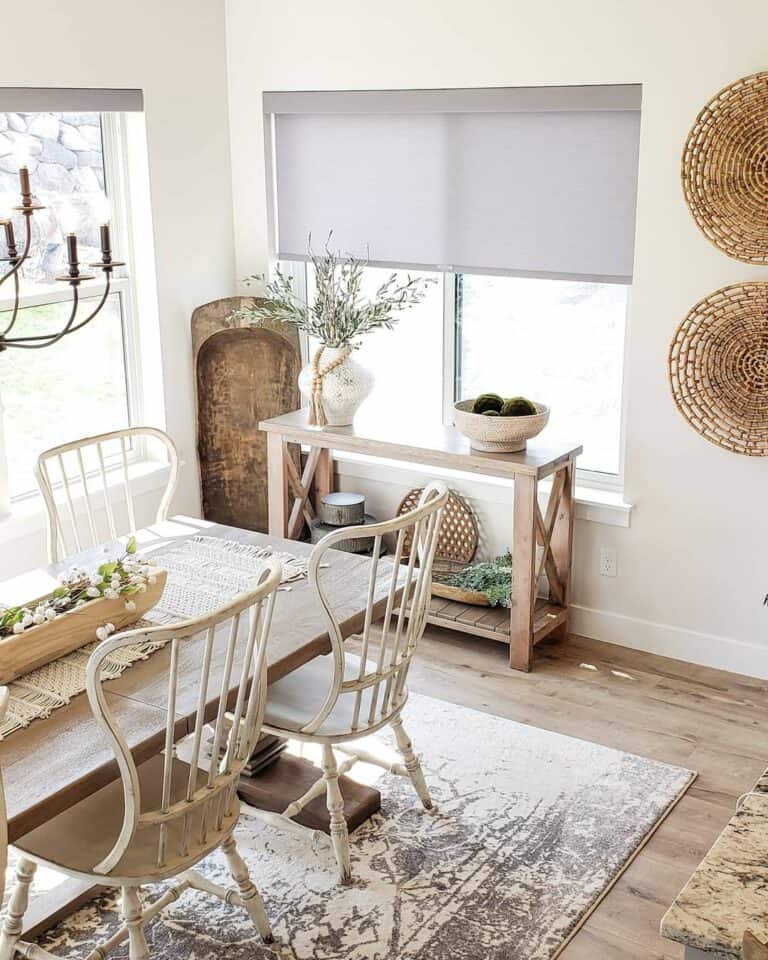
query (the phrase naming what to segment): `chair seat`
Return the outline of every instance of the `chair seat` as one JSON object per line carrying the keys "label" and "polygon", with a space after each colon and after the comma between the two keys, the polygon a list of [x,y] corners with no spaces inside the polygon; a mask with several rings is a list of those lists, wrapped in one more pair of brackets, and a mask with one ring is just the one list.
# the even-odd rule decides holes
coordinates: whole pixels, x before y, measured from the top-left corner
{"label": "chair seat", "polygon": [[[93,875],[93,868],[105,858],[113,847],[122,827],[124,807],[122,781],[118,779],[46,823],[15,841],[14,846],[34,859],[67,873]],[[164,868],[157,867],[159,827],[154,825],[140,828],[106,882],[116,882],[123,878],[141,878],[150,876],[155,880],[177,875],[195,864],[220,843],[234,829],[239,813],[239,804],[236,798],[232,804],[230,816],[224,819],[221,831],[214,830],[213,813],[209,816],[206,842],[200,842],[202,808],[198,806],[189,818],[188,856],[180,857],[183,817],[168,824],[166,845],[168,866]],[[138,767],[143,809],[157,809],[161,808],[163,757],[158,755]],[[186,794],[190,766],[178,760],[173,766],[171,803],[182,800]],[[208,776],[204,770],[198,770],[197,786],[202,786]]]}
{"label": "chair seat", "polygon": [[[328,655],[315,658],[278,681],[269,686],[264,721],[269,727],[289,733],[299,733],[317,714],[331,689],[334,673],[332,656]],[[353,731],[354,712],[356,693],[345,693],[339,696],[333,710],[314,734],[324,737],[338,737],[346,735],[360,736],[368,725],[368,713],[375,687],[367,687],[362,693],[357,729]],[[360,658],[351,654],[345,654],[344,680],[358,679],[360,666]],[[375,722],[380,722],[381,691],[378,698]],[[366,671],[374,672],[377,665],[369,660],[366,664]]]}

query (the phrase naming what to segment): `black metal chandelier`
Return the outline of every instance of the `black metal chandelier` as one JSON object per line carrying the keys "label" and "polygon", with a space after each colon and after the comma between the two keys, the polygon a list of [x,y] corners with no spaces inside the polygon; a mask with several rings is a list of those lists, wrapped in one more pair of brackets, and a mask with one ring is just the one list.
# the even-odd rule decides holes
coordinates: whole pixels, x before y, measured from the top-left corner
{"label": "black metal chandelier", "polygon": [[32,219],[37,212],[45,209],[31,192],[29,170],[27,164],[22,160],[19,170],[21,203],[13,207],[12,211],[24,217],[24,238],[23,249],[19,253],[11,212],[6,216],[0,215],[0,224],[4,229],[7,256],[0,259],[9,265],[7,270],[0,278],[0,287],[10,279],[14,281],[14,304],[9,322],[0,331],[0,353],[10,347],[36,349],[53,345],[64,337],[81,329],[93,319],[103,308],[109,295],[113,270],[125,264],[112,259],[110,228],[108,222],[100,225],[100,236],[102,257],[100,261],[90,264],[91,268],[103,271],[106,286],[95,308],[85,317],[78,317],[80,305],[79,292],[80,283],[95,279],[95,274],[81,272],[78,260],[77,238],[74,231],[66,233],[68,271],[55,279],[71,285],[73,299],[70,315],[64,326],[58,332],[14,337],[13,333],[19,314],[21,268],[31,252]]}

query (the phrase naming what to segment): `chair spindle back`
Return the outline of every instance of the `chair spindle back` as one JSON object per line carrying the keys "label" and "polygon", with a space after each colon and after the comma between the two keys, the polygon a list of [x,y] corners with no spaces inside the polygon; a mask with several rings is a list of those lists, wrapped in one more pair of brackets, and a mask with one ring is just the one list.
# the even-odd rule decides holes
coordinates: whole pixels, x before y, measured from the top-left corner
{"label": "chair spindle back", "polygon": [[[95,716],[111,742],[121,774],[124,798],[123,826],[111,852],[95,867],[95,872],[106,875],[114,871],[138,830],[151,829],[157,833],[157,868],[198,858],[214,848],[233,828],[237,813],[236,792],[238,779],[260,735],[267,690],[267,646],[276,594],[283,573],[280,561],[269,561],[254,590],[243,594],[211,614],[172,625],[133,630],[117,634],[101,643],[90,657],[87,670],[87,693]],[[116,650],[145,640],[170,644],[162,781],[158,796],[141,799],[138,773],[131,751],[106,698],[101,679],[102,660]],[[180,702],[182,665],[187,676],[191,664],[199,665],[199,673],[192,687],[185,678],[183,697],[193,697],[195,704],[191,737],[183,744],[183,761],[177,754],[177,741],[188,733],[186,722],[180,727],[179,716],[189,710]],[[203,735],[209,720],[214,730],[208,763],[203,754]],[[214,717],[206,716],[206,704],[217,693],[220,700]]]}
{"label": "chair spindle back", "polygon": [[[132,427],[73,441],[51,448],[39,456],[35,472],[48,512],[48,545],[50,562],[57,562],[64,557],[133,532],[137,529],[135,511],[136,477],[131,475],[131,445],[135,442],[159,442],[170,465],[170,473],[157,510],[155,522],[167,520],[168,511],[178,480],[178,454],[172,439],[161,430],[150,427]],[[113,470],[116,474],[120,511],[114,501],[115,483],[111,489],[108,480]]]}
{"label": "chair spindle back", "polygon": [[[330,533],[315,546],[309,561],[309,576],[326,613],[334,660],[334,681],[323,706],[302,731],[309,733],[317,731],[335,707],[340,696],[354,697],[352,731],[383,724],[401,705],[406,694],[405,684],[411,660],[425,628],[431,592],[432,569],[441,519],[449,494],[444,484],[433,481],[424,489],[417,508],[390,521],[359,527],[347,527]],[[343,635],[320,577],[324,554],[338,542],[365,538],[373,540],[366,609],[361,638],[360,666],[356,677],[344,677],[345,664]],[[386,601],[380,633],[375,637],[372,629],[377,595],[381,595],[382,585],[386,586]],[[381,560],[385,535],[395,538],[393,560]],[[412,546],[409,556],[404,557],[404,548],[409,532]]]}
{"label": "chair spindle back", "polygon": [[[7,865],[7,816],[3,783],[2,772],[0,768],[0,903],[2,902],[4,894],[5,877]],[[0,722],[4,719],[6,712],[9,698],[8,689],[4,687],[0,687]]]}

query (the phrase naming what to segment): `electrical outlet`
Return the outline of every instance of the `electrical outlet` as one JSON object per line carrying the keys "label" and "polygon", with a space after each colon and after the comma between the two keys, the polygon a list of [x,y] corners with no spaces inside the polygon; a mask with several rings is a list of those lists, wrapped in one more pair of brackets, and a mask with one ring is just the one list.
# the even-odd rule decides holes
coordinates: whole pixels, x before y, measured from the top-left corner
{"label": "electrical outlet", "polygon": [[617,553],[615,548],[601,547],[599,555],[599,575],[607,577],[617,577]]}

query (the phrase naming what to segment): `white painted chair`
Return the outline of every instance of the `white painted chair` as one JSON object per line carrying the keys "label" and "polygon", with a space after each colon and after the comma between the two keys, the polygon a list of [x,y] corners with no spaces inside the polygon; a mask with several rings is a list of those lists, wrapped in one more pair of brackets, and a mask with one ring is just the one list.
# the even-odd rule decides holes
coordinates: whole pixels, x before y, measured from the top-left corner
{"label": "white painted chair", "polygon": [[[5,799],[2,776],[2,771],[0,768],[0,902],[1,904],[4,894],[5,875],[7,866],[7,823]],[[4,687],[0,687],[0,723],[4,718],[6,713],[8,702],[8,690]]]}
{"label": "white painted chair", "polygon": [[[410,779],[426,811],[434,808],[422,770],[400,717],[408,696],[406,682],[411,660],[424,630],[430,598],[431,574],[442,511],[449,497],[445,485],[435,482],[426,488],[416,509],[395,519],[363,527],[347,527],[326,535],[313,549],[309,563],[309,577],[324,609],[332,647],[331,655],[315,659],[270,686],[263,730],[274,735],[322,745],[324,775],[299,799],[288,806],[282,815],[261,815],[245,808],[243,812],[258,815],[268,822],[296,830],[294,818],[311,800],[325,793],[330,819],[331,837],[342,884],[351,881],[350,850],[339,777],[360,760],[371,762]],[[345,653],[343,635],[320,577],[325,555],[338,542],[372,537],[373,543],[366,614],[360,639],[361,657]],[[350,743],[388,725],[392,727],[403,763],[391,765]],[[394,552],[384,616],[380,630],[373,631],[375,587],[380,572],[383,537],[394,537]],[[332,746],[349,757],[338,765]],[[404,590],[399,604],[397,598],[400,585]],[[407,563],[400,564],[408,551]]]}
{"label": "white painted chair", "polygon": [[[147,960],[149,953],[143,927],[188,888],[203,891],[246,909],[265,943],[273,939],[261,899],[232,836],[239,817],[238,780],[260,734],[267,689],[266,651],[276,593],[281,577],[281,563],[273,560],[261,575],[258,586],[212,614],[173,625],[126,631],[103,641],[91,655],[87,670],[87,691],[93,713],[113,747],[121,778],[13,843],[20,852],[16,880],[0,936],[0,960],[11,960],[17,953],[33,960],[51,960],[51,955],[35,945],[19,943],[30,885],[38,862],[70,876],[121,889],[124,924],[117,933],[87,956],[86,960],[102,960],[114,947],[128,939],[130,960]],[[101,668],[104,658],[120,648],[146,640],[169,642],[165,751],[138,767],[102,686]],[[180,731],[178,721],[179,665],[191,656],[184,648],[192,637],[205,637],[197,657],[201,672],[193,689],[196,706],[193,734],[176,752]],[[228,890],[210,881],[191,868],[220,846],[236,886]],[[206,703],[215,692],[221,696],[213,727],[212,762],[202,755]],[[140,895],[142,886],[173,878],[181,878],[149,906],[143,907]],[[235,685],[237,693],[231,715],[227,714],[227,692]],[[217,664],[217,680],[211,682],[212,663]]]}
{"label": "white painted chair", "polygon": [[[136,476],[132,476],[132,446],[158,444],[169,462],[169,475],[158,506],[155,522],[166,521],[171,500],[177,486],[179,465],[178,453],[172,440],[164,431],[150,427],[131,427],[69,442],[49,449],[39,456],[35,472],[48,512],[48,545],[50,562],[57,562],[64,557],[135,531]],[[118,513],[114,501],[115,485],[110,489],[109,479],[113,470],[120,498],[126,501]]]}

